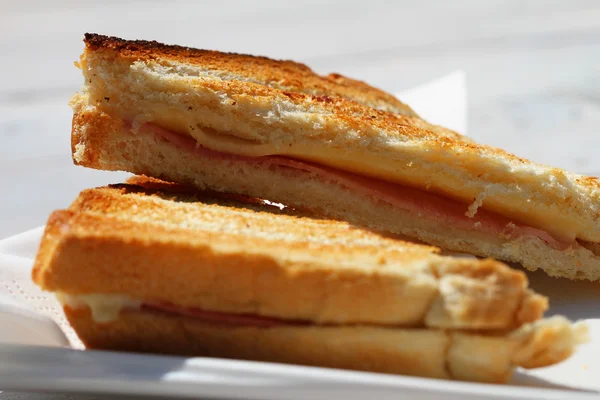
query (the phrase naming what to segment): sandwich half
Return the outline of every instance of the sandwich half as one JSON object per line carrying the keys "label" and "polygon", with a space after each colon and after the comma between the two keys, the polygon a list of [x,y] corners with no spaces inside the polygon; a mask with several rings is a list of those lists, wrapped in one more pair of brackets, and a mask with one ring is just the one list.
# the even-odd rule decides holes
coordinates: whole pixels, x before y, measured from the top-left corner
{"label": "sandwich half", "polygon": [[275,61],[266,58],[216,52],[87,34],[84,52],[78,64],[86,80],[82,91],[73,97],[72,154],[75,164],[103,170],[122,170],[206,189],[264,198],[369,228],[405,235],[439,247],[521,264],[530,271],[540,268],[552,276],[596,280],[600,279],[600,187],[596,178],[577,175],[524,160],[499,149],[473,143],[470,139],[420,119],[409,107],[385,93],[363,83],[336,75],[318,76],[306,66],[288,61]]}
{"label": "sandwich half", "polygon": [[546,298],[531,291],[524,274],[496,261],[440,255],[437,248],[370,231],[254,199],[216,193],[196,193],[175,185],[137,178],[134,183],[84,190],[69,209],[54,212],[48,222],[33,269],[33,279],[42,289],[56,293],[73,328],[88,348],[246,359],[485,382],[507,382],[515,367],[535,368],[554,364],[567,358],[586,337],[585,324],[571,324],[565,317],[541,318],[547,306]]}

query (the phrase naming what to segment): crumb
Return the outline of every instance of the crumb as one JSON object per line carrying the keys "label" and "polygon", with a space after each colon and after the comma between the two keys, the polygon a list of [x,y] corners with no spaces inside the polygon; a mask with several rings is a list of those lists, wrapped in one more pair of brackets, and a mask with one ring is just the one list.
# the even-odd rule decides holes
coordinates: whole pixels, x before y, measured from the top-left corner
{"label": "crumb", "polygon": [[484,199],[487,195],[487,190],[485,190],[479,193],[479,194],[473,201],[469,206],[467,211],[464,215],[472,219],[475,216],[478,210],[483,204]]}

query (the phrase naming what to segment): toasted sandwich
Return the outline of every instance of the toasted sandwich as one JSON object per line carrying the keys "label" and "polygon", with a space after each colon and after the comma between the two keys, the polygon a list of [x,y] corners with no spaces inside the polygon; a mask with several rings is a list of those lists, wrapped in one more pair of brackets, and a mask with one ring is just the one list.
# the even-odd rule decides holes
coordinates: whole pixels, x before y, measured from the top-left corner
{"label": "toasted sandwich", "polygon": [[542,318],[548,300],[530,290],[525,274],[496,261],[440,255],[438,248],[371,231],[251,198],[207,192],[197,193],[178,185],[138,178],[130,183],[85,190],[67,210],[54,211],[48,222],[33,269],[33,280],[45,290],[56,293],[72,326],[87,348],[245,359],[486,382],[506,382],[516,366],[532,368],[554,364],[568,357],[586,337],[585,324],[572,324],[563,317]]}
{"label": "toasted sandwich", "polygon": [[303,65],[289,61],[277,61],[261,57],[216,52],[87,34],[83,53],[78,64],[86,80],[82,91],[73,97],[72,154],[75,164],[103,170],[122,170],[210,190],[264,198],[296,208],[312,210],[330,218],[348,221],[355,225],[407,236],[442,248],[517,263],[532,271],[541,268],[552,276],[596,280],[600,279],[600,185],[596,178],[577,175],[519,158],[502,150],[478,144],[450,130],[427,123],[404,104],[385,93],[363,83],[336,75],[319,76]]}

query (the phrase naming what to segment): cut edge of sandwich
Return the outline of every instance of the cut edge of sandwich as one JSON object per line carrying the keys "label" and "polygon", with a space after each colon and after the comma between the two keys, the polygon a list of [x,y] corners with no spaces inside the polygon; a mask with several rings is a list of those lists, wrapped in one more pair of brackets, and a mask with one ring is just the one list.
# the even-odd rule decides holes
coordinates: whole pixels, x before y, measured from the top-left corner
{"label": "cut edge of sandwich", "polygon": [[[264,198],[302,209],[310,210],[335,219],[346,220],[355,225],[410,237],[445,249],[522,264],[528,270],[542,269],[551,276],[595,280],[600,279],[600,257],[595,254],[593,245],[583,242],[568,245],[553,238],[541,230],[502,220],[488,213],[480,212],[471,219],[444,214],[444,207],[461,207],[457,203],[426,192],[418,192],[420,197],[434,205],[438,202],[442,206],[428,213],[395,194],[391,195],[374,180],[361,181],[357,187],[355,178],[348,179],[346,174],[304,164],[297,168],[290,167],[289,161],[246,159],[204,149],[167,133],[163,129],[145,126],[133,133],[130,124],[81,99],[73,104],[75,108],[72,136],[72,150],[75,163],[88,167],[106,170],[121,170],[193,186],[197,188]],[[401,194],[415,189],[396,187]],[[358,190],[369,185],[375,189]],[[431,218],[432,213],[437,213],[438,218]]]}

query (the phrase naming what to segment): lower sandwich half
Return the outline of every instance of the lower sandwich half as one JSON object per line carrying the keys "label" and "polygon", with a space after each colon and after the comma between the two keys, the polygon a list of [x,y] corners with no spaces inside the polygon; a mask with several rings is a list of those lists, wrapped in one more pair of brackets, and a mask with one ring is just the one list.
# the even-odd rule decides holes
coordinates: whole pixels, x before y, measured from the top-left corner
{"label": "lower sandwich half", "polygon": [[438,255],[439,249],[364,230],[343,222],[325,220],[251,199],[244,199],[213,193],[179,193],[176,186],[136,179],[136,183],[85,190],[68,210],[54,211],[48,222],[33,270],[33,280],[46,291],[54,292],[63,304],[67,318],[87,348],[255,360],[482,382],[507,382],[515,367],[535,368],[554,364],[568,358],[586,337],[586,326],[560,317],[542,319],[548,300],[530,290],[524,274],[496,261]]}
{"label": "lower sandwich half", "polygon": [[[300,209],[312,210],[330,218],[348,221],[355,225],[402,235],[446,249],[521,264],[529,270],[542,269],[551,276],[595,280],[600,279],[600,258],[597,244],[574,240],[565,242],[542,230],[516,222],[483,209],[471,211],[471,206],[423,191],[293,159],[278,156],[248,157],[213,151],[199,145],[190,137],[177,134],[150,123],[134,123],[106,113],[96,106],[87,103],[85,96],[74,98],[73,106],[75,111],[72,135],[72,153],[75,164],[103,170],[121,170],[193,186],[201,190],[211,190],[264,198]],[[472,211],[472,218],[466,217]]]}

